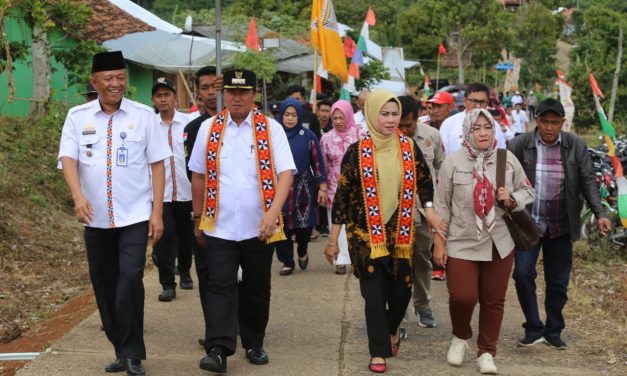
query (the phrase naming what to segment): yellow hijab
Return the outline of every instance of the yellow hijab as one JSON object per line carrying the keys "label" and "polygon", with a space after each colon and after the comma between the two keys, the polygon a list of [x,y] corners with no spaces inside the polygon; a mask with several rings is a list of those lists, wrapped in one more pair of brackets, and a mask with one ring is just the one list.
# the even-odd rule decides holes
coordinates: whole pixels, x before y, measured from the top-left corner
{"label": "yellow hijab", "polygon": [[368,96],[365,103],[364,110],[366,120],[370,137],[372,138],[375,148],[375,161],[378,174],[378,189],[383,223],[387,223],[396,210],[399,204],[399,196],[402,180],[402,175],[400,159],[400,152],[397,135],[395,133],[388,136],[381,133],[378,128],[379,114],[383,106],[390,101],[394,101],[398,104],[399,114],[401,111],[401,104],[397,97],[391,92],[387,90],[382,89],[371,92]]}

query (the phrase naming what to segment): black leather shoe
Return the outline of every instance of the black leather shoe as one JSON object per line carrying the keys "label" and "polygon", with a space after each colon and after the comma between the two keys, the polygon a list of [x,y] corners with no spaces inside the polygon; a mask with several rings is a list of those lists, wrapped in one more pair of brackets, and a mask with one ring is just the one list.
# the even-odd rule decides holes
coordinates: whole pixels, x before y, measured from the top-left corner
{"label": "black leather shoe", "polygon": [[285,266],[279,271],[279,275],[284,276],[286,276],[292,274],[294,271],[294,267]]}
{"label": "black leather shoe", "polygon": [[251,348],[253,349],[248,349],[246,352],[246,356],[250,363],[257,365],[263,365],[268,363],[269,359],[267,354],[263,348]]}
{"label": "black leather shoe", "polygon": [[116,373],[121,372],[126,370],[126,367],[125,362],[123,358],[118,358],[113,362],[109,364],[105,367],[105,372],[110,373]]}
{"label": "black leather shoe", "polygon": [[137,376],[141,376],[145,375],[145,371],[141,364],[141,360],[133,359],[126,359],[126,367],[127,373],[128,375]]}
{"label": "black leather shoe", "polygon": [[181,273],[180,278],[180,288],[182,289],[189,290],[193,289],[193,281],[189,273]]}
{"label": "black leather shoe", "polygon": [[174,288],[166,288],[159,294],[158,299],[158,300],[163,302],[167,302],[171,301],[176,298],[176,292]]}
{"label": "black leather shoe", "polygon": [[227,357],[219,350],[215,347],[213,347],[206,356],[201,359],[199,366],[200,369],[215,373],[227,373]]}
{"label": "black leather shoe", "polygon": [[301,270],[305,270],[308,266],[309,259],[308,254],[302,259],[299,256],[298,259],[298,263]]}

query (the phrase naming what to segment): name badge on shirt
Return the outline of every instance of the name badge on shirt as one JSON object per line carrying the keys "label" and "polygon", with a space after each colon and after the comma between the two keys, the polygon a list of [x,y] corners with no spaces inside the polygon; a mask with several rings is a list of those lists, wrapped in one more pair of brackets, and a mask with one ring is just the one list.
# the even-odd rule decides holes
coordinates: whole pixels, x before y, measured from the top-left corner
{"label": "name badge on shirt", "polygon": [[96,134],[96,130],[93,124],[86,124],[82,132],[82,134],[83,136],[88,135],[92,135]]}
{"label": "name badge on shirt", "polygon": [[125,147],[121,147],[117,149],[117,159],[116,157],[117,162],[117,166],[119,166],[126,167],[128,162],[128,151]]}

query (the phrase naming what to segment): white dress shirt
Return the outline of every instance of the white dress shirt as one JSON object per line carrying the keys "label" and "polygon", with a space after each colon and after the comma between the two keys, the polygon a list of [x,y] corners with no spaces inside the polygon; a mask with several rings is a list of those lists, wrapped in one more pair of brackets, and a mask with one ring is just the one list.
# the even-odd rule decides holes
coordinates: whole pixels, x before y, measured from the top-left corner
{"label": "white dress shirt", "polygon": [[188,118],[189,118],[189,122],[190,122],[200,116],[202,116],[201,115],[200,111],[196,110],[198,111],[194,111],[187,114]]}
{"label": "white dress shirt", "polygon": [[[163,160],[171,156],[167,140],[163,133],[157,131],[159,125],[152,109],[142,104],[123,98],[120,107],[113,115],[112,120],[111,177],[112,181],[111,186],[115,227],[122,227],[148,220],[152,211],[152,188],[150,174],[150,164]],[[58,157],[60,162],[62,157],[69,157],[78,161],[78,170],[82,192],[93,206],[94,212],[93,221],[87,226],[98,228],[110,228],[107,198],[107,129],[110,116],[102,111],[99,101],[95,100],[70,109],[66,118],[62,132]],[[121,149],[126,151],[127,155],[124,162],[119,165],[118,154]]]}
{"label": "white dress shirt", "polygon": [[527,114],[524,110],[520,110],[520,113],[515,110],[513,111],[512,112],[512,116],[514,120],[514,123],[512,128],[515,133],[525,133],[526,131]]}
{"label": "white dress shirt", "polygon": [[[183,202],[192,200],[191,191],[191,183],[187,176],[184,143],[184,129],[190,120],[187,115],[175,110],[173,120],[171,125],[172,129],[172,148],[173,156],[165,159],[165,183],[164,202],[172,202],[174,189],[172,181],[176,182],[176,201]],[[159,124],[158,130],[163,133],[169,145],[168,133],[170,126],[162,121],[160,114],[156,114],[157,120]],[[174,159],[174,164],[175,168],[173,173],[171,166],[171,159]]]}
{"label": "white dress shirt", "polygon": [[368,132],[368,128],[365,117],[363,111],[364,110],[361,110],[354,114],[354,119],[357,125],[358,124],[364,132]]}
{"label": "white dress shirt", "polygon": [[[226,240],[240,241],[258,237],[258,229],[264,212],[261,205],[261,200],[257,160],[254,148],[254,136],[251,124],[252,116],[252,111],[248,116],[239,126],[234,122],[229,114],[222,137],[219,159],[219,186],[218,211],[215,230],[211,232],[203,231],[206,235]],[[296,168],[286,135],[280,124],[272,119],[268,118],[274,167],[277,175],[290,169],[296,175]],[[215,117],[211,117],[203,122],[199,130],[188,166],[191,171],[206,175],[206,147],[208,134]]]}
{"label": "white dress shirt", "polygon": [[[446,156],[460,149],[463,139],[463,125],[466,114],[466,112],[464,111],[451,116],[444,120],[440,128],[440,132],[445,151]],[[506,148],[506,142],[502,131],[498,125],[495,125],[496,131],[497,148]]]}

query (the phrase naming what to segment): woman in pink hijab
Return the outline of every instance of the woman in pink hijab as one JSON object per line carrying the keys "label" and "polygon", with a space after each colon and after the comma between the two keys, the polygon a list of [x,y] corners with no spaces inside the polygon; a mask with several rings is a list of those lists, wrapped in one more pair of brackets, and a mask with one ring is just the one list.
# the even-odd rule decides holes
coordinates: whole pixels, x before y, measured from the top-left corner
{"label": "woman in pink hijab", "polygon": [[[342,160],[346,151],[350,145],[358,141],[364,134],[363,130],[355,123],[352,105],[347,101],[343,100],[339,100],[333,104],[331,111],[331,118],[333,129],[322,136],[321,141],[321,148],[327,172],[327,184],[328,190],[326,203],[328,220],[331,224],[331,210],[340,175],[340,169]],[[336,261],[336,267],[335,274],[342,275],[346,273],[346,266],[351,263],[350,257],[348,251],[348,247],[345,229],[343,225],[338,241],[338,244],[340,252]]]}

